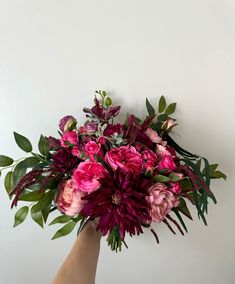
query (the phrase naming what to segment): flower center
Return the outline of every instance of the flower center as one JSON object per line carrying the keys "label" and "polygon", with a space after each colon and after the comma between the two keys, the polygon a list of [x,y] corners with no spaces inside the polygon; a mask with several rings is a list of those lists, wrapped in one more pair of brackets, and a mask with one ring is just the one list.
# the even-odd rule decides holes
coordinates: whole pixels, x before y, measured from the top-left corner
{"label": "flower center", "polygon": [[112,195],[112,203],[117,204],[115,205],[120,205],[121,203],[121,195],[116,193]]}

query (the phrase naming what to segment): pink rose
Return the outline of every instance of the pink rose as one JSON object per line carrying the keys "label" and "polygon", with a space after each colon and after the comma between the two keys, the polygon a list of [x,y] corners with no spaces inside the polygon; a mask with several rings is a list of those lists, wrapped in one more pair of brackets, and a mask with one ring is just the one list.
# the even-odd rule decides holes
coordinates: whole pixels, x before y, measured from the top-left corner
{"label": "pink rose", "polygon": [[165,170],[163,169],[168,169],[167,173],[175,170],[176,168],[176,164],[175,164],[173,159],[172,156],[164,155],[163,155],[162,159],[158,164],[158,171]]}
{"label": "pink rose", "polygon": [[181,191],[181,186],[179,182],[174,182],[176,183],[171,182],[170,185],[170,187],[168,189],[172,192],[176,194],[179,194]]}
{"label": "pink rose", "polygon": [[[74,131],[69,131],[65,133],[64,133],[61,138],[60,140],[61,144],[62,147],[69,148],[69,143],[75,146],[73,148],[72,151],[72,152],[74,155],[79,157],[80,155],[80,151],[78,145],[78,137],[76,132]],[[65,143],[68,142],[68,144]]]}
{"label": "pink rose", "polygon": [[101,145],[96,143],[97,142],[91,141],[89,141],[85,146],[85,151],[86,155],[88,155],[92,160],[92,161],[96,160],[94,158],[94,155],[98,154],[101,148]]}
{"label": "pink rose", "polygon": [[142,158],[144,162],[144,168],[146,171],[146,172],[150,171],[152,174],[157,163],[157,155],[151,150],[144,150],[141,154]]}
{"label": "pink rose", "polygon": [[154,130],[150,128],[148,128],[145,132],[145,133],[152,142],[158,144],[166,145],[167,143],[167,142],[162,140],[162,139],[155,130]]}
{"label": "pink rose", "polygon": [[149,213],[151,217],[153,222],[155,222],[159,223],[166,218],[166,216],[172,209],[173,208],[178,206],[179,202],[178,197],[175,196],[172,192],[168,190],[165,184],[161,183],[156,183],[149,188],[148,191],[150,195],[146,197],[147,201],[151,207]]}
{"label": "pink rose", "polygon": [[86,162],[81,162],[77,168],[74,172],[73,176],[76,183],[78,189],[83,192],[87,192],[90,193],[100,188],[101,184],[100,185],[99,179],[105,176],[106,172],[106,171],[103,166],[99,163],[88,161],[84,161]]}
{"label": "pink rose", "polygon": [[156,145],[156,151],[159,156],[168,155],[170,156],[171,154],[168,150],[168,148],[162,145],[158,145],[160,144]]}
{"label": "pink rose", "polygon": [[77,190],[76,185],[73,179],[69,179],[60,185],[60,191],[56,201],[58,209],[62,212],[69,216],[73,216],[77,214],[82,210],[85,203],[85,201],[81,199],[81,198],[86,194]]}
{"label": "pink rose", "polygon": [[110,151],[106,153],[105,158],[106,162],[111,166],[113,170],[116,170],[119,166],[125,173],[129,172],[133,173],[135,172],[139,172],[143,170],[143,161],[140,154],[139,154],[133,146],[122,146],[120,147],[111,149]]}

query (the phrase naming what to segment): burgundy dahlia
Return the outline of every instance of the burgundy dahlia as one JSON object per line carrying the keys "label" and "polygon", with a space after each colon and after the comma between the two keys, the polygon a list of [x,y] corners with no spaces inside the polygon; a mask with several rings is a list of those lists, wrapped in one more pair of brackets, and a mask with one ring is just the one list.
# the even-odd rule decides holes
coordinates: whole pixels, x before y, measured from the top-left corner
{"label": "burgundy dahlia", "polygon": [[145,197],[149,195],[147,189],[151,183],[149,180],[140,177],[133,174],[125,174],[119,169],[111,176],[110,174],[100,179],[101,188],[99,189],[82,198],[87,201],[81,213],[86,216],[89,216],[93,218],[100,217],[98,227],[104,236],[111,233],[115,226],[118,226],[121,238],[124,239],[127,232],[132,236],[133,235],[143,233],[141,225],[142,223],[149,222],[151,219],[149,212],[150,207]]}
{"label": "burgundy dahlia", "polygon": [[62,148],[56,152],[52,155],[52,162],[51,166],[55,171],[64,173],[69,172],[70,172],[78,165],[79,161],[80,160],[76,157],[68,150],[64,148]]}

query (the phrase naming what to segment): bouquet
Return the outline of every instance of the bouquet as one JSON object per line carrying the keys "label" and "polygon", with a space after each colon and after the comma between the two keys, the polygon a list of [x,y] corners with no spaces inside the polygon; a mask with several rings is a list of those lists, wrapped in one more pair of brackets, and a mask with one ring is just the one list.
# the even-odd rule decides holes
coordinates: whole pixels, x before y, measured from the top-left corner
{"label": "bouquet", "polygon": [[146,98],[147,115],[143,120],[132,114],[127,114],[125,122],[121,123],[115,120],[120,111],[120,106],[113,106],[110,96],[104,91],[96,91],[93,108],[83,108],[86,118],[85,124],[77,125],[77,121],[71,114],[60,119],[58,137],[46,136],[41,135],[38,144],[38,153],[33,151],[31,142],[25,136],[14,132],[14,137],[17,145],[30,156],[15,161],[8,156],[0,155],[0,164],[1,170],[8,169],[4,182],[6,190],[11,200],[11,209],[20,202],[30,202],[29,206],[25,205],[18,210],[15,215],[14,227],[22,223],[29,213],[34,221],[42,227],[46,224],[49,214],[56,209],[59,215],[48,224],[62,224],[62,228],[57,231],[52,239],[67,235],[77,226],[78,234],[89,220],[97,218],[98,222],[97,228],[107,240],[112,250],[120,251],[123,244],[127,246],[125,240],[126,233],[131,236],[143,233],[143,228],[148,228],[159,243],[156,227],[152,224],[162,222],[175,234],[177,229],[183,236],[187,230],[183,217],[192,218],[187,204],[190,203],[195,206],[200,219],[207,224],[205,215],[208,211],[208,203],[210,199],[216,204],[216,199],[210,188],[211,179],[227,178],[222,172],[217,170],[218,164],[210,164],[206,158],[189,152],[178,145],[169,134],[177,124],[172,116],[176,107],[176,103],[167,104],[164,95],[159,98],[157,111]]}

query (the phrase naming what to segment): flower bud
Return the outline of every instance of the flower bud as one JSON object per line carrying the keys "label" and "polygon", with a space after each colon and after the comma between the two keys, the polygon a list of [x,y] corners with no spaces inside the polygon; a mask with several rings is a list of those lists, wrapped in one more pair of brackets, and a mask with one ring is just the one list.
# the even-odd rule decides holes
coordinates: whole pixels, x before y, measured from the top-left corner
{"label": "flower bud", "polygon": [[177,125],[177,122],[176,124],[174,119],[168,119],[162,124],[162,128],[161,126],[162,130],[164,130],[166,132],[170,132],[173,127]]}
{"label": "flower bud", "polygon": [[105,101],[105,104],[108,108],[112,103],[112,101],[110,97],[107,97]]}
{"label": "flower bud", "polygon": [[73,116],[69,115],[64,117],[60,120],[59,125],[60,130],[64,133],[70,130],[72,130],[76,128],[77,121]]}

